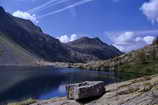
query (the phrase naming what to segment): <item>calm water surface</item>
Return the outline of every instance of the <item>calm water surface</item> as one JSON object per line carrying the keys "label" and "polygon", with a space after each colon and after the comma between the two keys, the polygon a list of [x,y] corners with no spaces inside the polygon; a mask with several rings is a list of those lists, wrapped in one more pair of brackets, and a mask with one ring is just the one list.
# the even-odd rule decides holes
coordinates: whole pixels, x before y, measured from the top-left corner
{"label": "calm water surface", "polygon": [[65,85],[71,83],[75,83],[83,81],[91,81],[98,80],[105,81],[105,84],[108,84],[113,82],[115,81],[107,77],[111,77],[112,73],[101,72],[91,71],[82,70],[76,69],[69,69],[65,68],[61,69],[61,68],[56,69],[51,67],[44,67],[40,68],[34,67],[0,67],[0,103],[8,101],[16,101],[29,98],[32,97],[38,99],[46,99],[55,97],[66,96],[66,94]]}

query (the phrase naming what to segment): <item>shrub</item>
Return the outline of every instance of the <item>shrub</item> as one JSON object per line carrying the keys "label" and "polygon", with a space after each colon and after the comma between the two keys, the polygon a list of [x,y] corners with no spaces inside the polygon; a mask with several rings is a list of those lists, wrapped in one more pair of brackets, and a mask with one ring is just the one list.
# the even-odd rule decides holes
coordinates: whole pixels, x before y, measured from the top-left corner
{"label": "shrub", "polygon": [[136,60],[137,58],[137,63],[142,64],[143,64],[147,63],[146,56],[145,52],[142,50],[137,53],[137,57]]}

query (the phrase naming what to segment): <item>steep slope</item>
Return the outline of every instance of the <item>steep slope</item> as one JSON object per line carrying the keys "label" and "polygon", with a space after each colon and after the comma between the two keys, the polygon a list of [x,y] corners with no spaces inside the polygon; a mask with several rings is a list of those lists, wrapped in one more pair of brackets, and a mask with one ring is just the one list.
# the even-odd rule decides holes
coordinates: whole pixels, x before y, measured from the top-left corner
{"label": "steep slope", "polygon": [[109,44],[104,43],[98,38],[93,38],[83,37],[79,39],[72,42],[66,44],[75,50],[81,53],[82,53],[95,56],[98,59],[103,60],[111,58],[119,55],[123,53],[121,52],[113,46],[107,45]]}
{"label": "steep slope", "polygon": [[13,41],[5,36],[1,33],[0,34],[0,65],[16,65],[14,64],[19,65],[29,65],[36,64],[36,63],[39,58],[34,55],[33,55],[24,49],[22,48]]}
{"label": "steep slope", "polygon": [[0,8],[0,15],[1,19],[0,26],[0,31],[4,33],[7,36],[12,39],[17,43],[27,50],[39,56],[40,57],[44,58],[45,60],[52,61],[71,61],[71,59],[69,59],[68,51],[64,47],[57,39],[53,38],[48,35],[44,34],[39,27],[35,26],[33,23],[28,20],[20,19],[12,16],[5,12],[3,8]]}

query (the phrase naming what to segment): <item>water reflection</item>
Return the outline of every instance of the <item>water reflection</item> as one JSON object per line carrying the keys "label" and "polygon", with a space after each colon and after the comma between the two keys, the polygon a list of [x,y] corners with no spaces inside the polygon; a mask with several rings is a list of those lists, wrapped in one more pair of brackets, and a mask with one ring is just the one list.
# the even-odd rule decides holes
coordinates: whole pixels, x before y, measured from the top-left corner
{"label": "water reflection", "polygon": [[1,83],[0,90],[0,102],[3,102],[13,100],[20,100],[22,99],[31,97],[39,99],[45,99],[60,96],[64,96],[66,95],[65,86],[68,83],[74,83],[78,82],[85,81],[102,80],[106,82],[104,83],[109,83],[113,82],[113,80],[107,78],[107,75],[112,75],[109,73],[90,71],[88,71],[72,69],[60,69],[49,67],[36,68],[20,67],[14,67],[2,68],[1,66],[0,73],[0,85]]}

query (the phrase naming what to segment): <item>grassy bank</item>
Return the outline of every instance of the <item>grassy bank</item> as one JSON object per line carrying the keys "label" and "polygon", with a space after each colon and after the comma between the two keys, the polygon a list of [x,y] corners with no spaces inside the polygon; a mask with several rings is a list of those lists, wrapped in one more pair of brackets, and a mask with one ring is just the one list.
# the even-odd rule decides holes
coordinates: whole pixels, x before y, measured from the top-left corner
{"label": "grassy bank", "polygon": [[137,64],[124,64],[120,66],[119,67],[120,72],[119,75],[120,73],[119,78],[122,80],[127,80],[140,77],[145,76],[151,75],[158,74],[158,60],[154,60],[154,61],[146,63],[141,64],[135,63]]}
{"label": "grassy bank", "polygon": [[122,64],[118,66],[118,71],[121,72],[120,78],[123,80],[127,80],[136,78],[144,76],[153,75],[158,74],[158,53],[157,55],[158,49],[158,44],[154,44],[149,47],[145,49],[145,48],[141,50],[137,51],[133,59],[133,62],[125,63]]}
{"label": "grassy bank", "polygon": [[128,80],[137,78],[139,77],[153,75],[158,74],[158,41],[150,45],[144,47],[144,48],[134,51],[127,53],[117,57],[113,58],[109,60],[99,61],[93,61],[88,63],[82,64],[84,63],[73,64],[69,66],[71,67],[76,67],[82,69],[101,71],[113,71],[119,74],[119,78],[124,81],[124,80]]}

